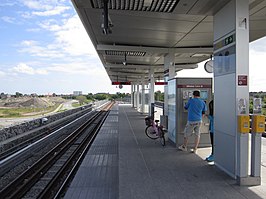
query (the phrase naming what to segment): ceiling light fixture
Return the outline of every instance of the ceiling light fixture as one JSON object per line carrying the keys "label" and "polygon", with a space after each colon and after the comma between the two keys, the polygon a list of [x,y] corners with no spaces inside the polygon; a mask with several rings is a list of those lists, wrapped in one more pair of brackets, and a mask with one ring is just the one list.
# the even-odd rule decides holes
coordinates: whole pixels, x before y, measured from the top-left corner
{"label": "ceiling light fixture", "polygon": [[124,66],[128,65],[127,64],[126,54],[125,52],[125,57],[123,63]]}
{"label": "ceiling light fixture", "polygon": [[109,16],[108,11],[108,0],[103,0],[103,22],[101,26],[102,28],[103,34],[108,35],[106,34],[111,34],[112,32],[111,27],[113,27],[113,25]]}

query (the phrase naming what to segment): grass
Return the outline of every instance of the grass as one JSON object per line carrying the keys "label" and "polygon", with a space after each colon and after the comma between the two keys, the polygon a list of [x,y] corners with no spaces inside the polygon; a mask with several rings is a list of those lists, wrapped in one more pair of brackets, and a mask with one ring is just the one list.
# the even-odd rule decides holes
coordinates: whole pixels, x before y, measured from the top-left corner
{"label": "grass", "polygon": [[0,118],[15,118],[24,117],[40,115],[46,113],[48,113],[53,111],[58,107],[56,106],[50,106],[52,107],[40,108],[0,108]]}
{"label": "grass", "polygon": [[76,108],[81,106],[79,102],[74,102],[76,103],[72,103],[72,106]]}

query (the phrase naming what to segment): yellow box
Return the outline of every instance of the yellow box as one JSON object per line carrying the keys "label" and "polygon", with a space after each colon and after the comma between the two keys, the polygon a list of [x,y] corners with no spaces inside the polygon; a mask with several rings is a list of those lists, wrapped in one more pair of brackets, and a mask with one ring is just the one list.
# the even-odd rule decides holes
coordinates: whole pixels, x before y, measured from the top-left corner
{"label": "yellow box", "polygon": [[265,116],[263,115],[253,115],[252,118],[252,132],[258,133],[262,133],[265,132]]}
{"label": "yellow box", "polygon": [[238,132],[243,133],[249,133],[250,131],[250,123],[249,116],[247,115],[238,115]]}

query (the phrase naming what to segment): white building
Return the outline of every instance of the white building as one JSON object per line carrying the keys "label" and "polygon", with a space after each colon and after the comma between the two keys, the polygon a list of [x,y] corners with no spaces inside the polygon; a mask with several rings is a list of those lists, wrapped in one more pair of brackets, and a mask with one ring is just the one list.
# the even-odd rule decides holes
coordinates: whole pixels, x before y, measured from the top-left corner
{"label": "white building", "polygon": [[82,95],[82,91],[73,91],[73,95],[75,96],[79,96]]}

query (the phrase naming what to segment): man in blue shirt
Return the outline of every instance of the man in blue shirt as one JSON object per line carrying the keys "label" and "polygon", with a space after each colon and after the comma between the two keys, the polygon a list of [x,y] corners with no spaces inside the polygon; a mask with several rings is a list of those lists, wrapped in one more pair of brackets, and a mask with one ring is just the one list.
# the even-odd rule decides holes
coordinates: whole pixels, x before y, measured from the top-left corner
{"label": "man in blue shirt", "polygon": [[205,102],[201,99],[200,98],[200,91],[196,90],[197,91],[193,91],[193,98],[189,99],[187,104],[186,104],[184,108],[187,110],[188,110],[188,119],[184,132],[184,141],[182,145],[178,147],[178,149],[183,151],[187,151],[188,137],[195,133],[195,141],[194,150],[193,148],[192,152],[196,153],[200,139],[200,128],[202,121],[202,117],[205,113],[207,110],[207,108]]}

